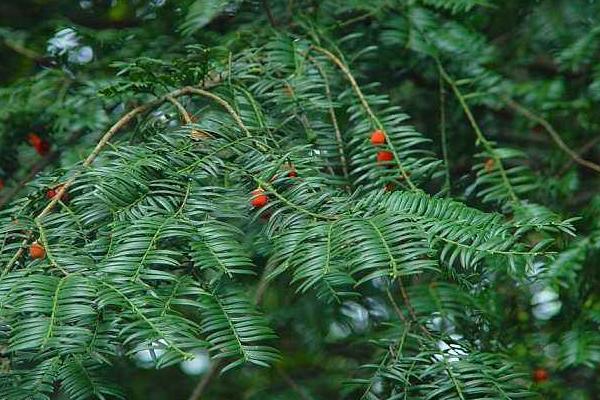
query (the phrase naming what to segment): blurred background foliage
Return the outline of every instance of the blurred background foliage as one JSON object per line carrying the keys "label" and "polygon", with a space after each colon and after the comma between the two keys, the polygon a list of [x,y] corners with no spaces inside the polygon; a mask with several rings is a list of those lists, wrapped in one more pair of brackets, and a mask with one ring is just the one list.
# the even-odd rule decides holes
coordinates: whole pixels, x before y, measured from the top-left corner
{"label": "blurred background foliage", "polygon": [[[418,130],[434,141],[438,154],[445,154],[449,171],[446,195],[485,210],[496,210],[496,204],[483,201],[472,183],[479,150],[473,131],[451,86],[441,78],[440,64],[455,80],[488,140],[520,151],[518,165],[526,166],[537,186],[526,195],[533,202],[542,204],[565,218],[576,217],[577,238],[564,242],[561,251],[548,267],[529,275],[525,287],[499,275],[487,300],[505,342],[500,346],[533,375],[540,368],[550,375],[533,386],[546,399],[592,400],[600,394],[600,302],[598,265],[600,261],[600,172],[578,162],[559,145],[550,128],[578,158],[600,164],[600,1],[588,0],[314,0],[128,0],[3,0],[0,8],[0,205],[17,196],[34,196],[41,186],[27,185],[38,173],[67,167],[81,158],[111,121],[136,102],[129,95],[194,83],[212,64],[226,66],[229,52],[237,53],[270,42],[274,31],[286,33],[312,30],[343,49],[347,62],[362,83],[381,82],[375,90],[389,94],[392,104],[400,104]],[[390,310],[349,300],[341,308],[319,305],[320,315],[316,318],[313,298],[290,298],[288,285],[277,281],[265,297],[264,307],[281,339],[280,348],[285,355],[285,368],[245,369],[217,378],[207,390],[207,399],[322,399],[343,398],[341,386],[369,356],[370,322]],[[193,361],[159,370],[144,367],[144,359],[118,360],[110,369],[111,377],[125,386],[128,399],[186,399],[209,366],[205,353]],[[49,151],[36,151],[31,145],[31,132],[49,144]],[[448,138],[444,149],[439,135],[442,128]],[[507,211],[507,219],[519,218]]]}

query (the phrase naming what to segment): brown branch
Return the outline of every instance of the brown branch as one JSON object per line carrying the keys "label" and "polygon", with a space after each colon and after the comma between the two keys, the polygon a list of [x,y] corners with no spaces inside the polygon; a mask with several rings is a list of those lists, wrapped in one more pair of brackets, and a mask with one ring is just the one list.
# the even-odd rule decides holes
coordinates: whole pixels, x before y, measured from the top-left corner
{"label": "brown branch", "polygon": [[[190,125],[194,122],[188,111],[185,108],[179,101],[172,96],[166,96],[166,99],[174,105],[177,109],[183,121],[186,125]],[[191,138],[195,140],[204,139],[209,137],[210,135],[206,132],[202,130],[198,129],[193,129],[191,133]]]}
{"label": "brown branch", "polygon": [[340,159],[343,173],[345,178],[349,181],[349,174],[348,170],[347,163],[342,136],[333,106],[333,98],[327,74],[325,70],[321,65],[314,57],[308,56],[308,58],[315,66],[319,72],[323,79],[325,88],[326,96],[329,103],[328,108],[333,127],[334,127],[335,135],[339,153],[340,153]]}
{"label": "brown branch", "polygon": [[[59,189],[56,194],[35,219],[36,222],[51,212],[57,203],[62,197],[67,190],[81,174],[85,168],[89,167],[96,158],[102,149],[119,129],[123,127],[139,114],[148,110],[152,107],[162,102],[162,98],[135,108],[129,112],[113,125],[102,137],[90,155],[85,160],[81,168],[72,175]],[[19,249],[6,266],[3,272],[3,276],[9,272],[14,263],[23,253],[29,239],[25,239]]]}
{"label": "brown branch", "polygon": [[216,374],[220,368],[222,362],[215,362],[210,368],[207,372],[201,379],[195,387],[193,391],[189,397],[189,400],[199,400],[201,397],[204,391],[212,379]]}
{"label": "brown branch", "polygon": [[[323,54],[340,69],[346,78],[350,83],[364,110],[376,127],[384,131],[386,130],[383,125],[372,110],[368,102],[356,80],[347,65],[339,58],[327,49],[312,44],[311,48]],[[412,191],[416,191],[417,188],[410,178],[409,175],[405,169],[403,164],[400,160],[399,155],[391,141],[387,141],[392,153],[394,153],[397,165],[404,180]]]}
{"label": "brown branch", "polygon": [[47,166],[53,162],[58,156],[58,152],[54,151],[49,154],[43,158],[39,160],[31,167],[31,171],[9,191],[0,200],[0,209],[11,201],[13,197],[19,193],[35,176]]}
{"label": "brown branch", "polygon": [[185,124],[191,124],[193,123],[192,119],[190,115],[183,105],[176,99],[172,96],[168,95],[166,96],[165,96],[167,100],[173,104],[177,109],[180,114],[182,119]]}
{"label": "brown branch", "polygon": [[[585,154],[598,144],[600,144],[600,136],[597,137],[592,139],[582,146],[576,153],[580,156],[586,155]],[[565,174],[570,167],[575,161],[571,158],[561,169],[558,173],[558,176],[561,176]]]}
{"label": "brown branch", "polygon": [[281,367],[277,367],[276,369],[278,373],[283,379],[288,386],[295,392],[297,393],[299,397],[303,400],[312,400],[312,397],[306,394],[306,393]]}
{"label": "brown branch", "polygon": [[209,97],[215,100],[225,107],[232,115],[240,127],[245,131],[248,136],[251,136],[248,130],[229,104],[219,97],[205,90],[193,87],[184,87],[133,109],[126,114],[120,119],[105,133],[97,144],[92,152],[84,161],[81,168],[77,171],[60,187],[55,196],[35,219],[41,219],[49,213],[67,190],[82,173],[88,167],[92,164],[106,144],[111,140],[115,133],[124,127],[134,118],[138,115],[144,113],[166,101],[170,97],[172,98],[194,93]]}
{"label": "brown branch", "polygon": [[81,168],[72,175],[59,189],[54,197],[36,218],[37,221],[50,213],[56,204],[67,190],[83,172],[88,167],[92,164],[106,144],[111,140],[115,133],[124,127],[134,118],[139,114],[141,114],[160,104],[164,101],[164,97],[163,97],[134,108],[126,114],[113,125],[102,137],[88,157],[84,161]]}
{"label": "brown branch", "polygon": [[233,118],[237,124],[246,135],[247,137],[251,137],[252,135],[239,116],[230,104],[220,97],[208,91],[199,88],[191,87],[187,87],[181,90],[187,91],[181,94],[197,94],[206,97],[210,98],[218,103],[226,109],[227,111]]}
{"label": "brown branch", "polygon": [[15,42],[9,40],[5,40],[4,43],[7,47],[19,54],[36,61],[41,60],[42,56],[36,52],[25,47]]}
{"label": "brown branch", "polygon": [[368,19],[375,15],[376,10],[374,10],[361,15],[357,16],[344,21],[338,22],[336,26],[338,28],[346,27],[347,26],[363,20]]}
{"label": "brown branch", "polygon": [[439,58],[434,57],[440,74],[450,87],[461,106],[465,115],[477,137],[476,144],[481,144],[495,162],[505,187],[512,201],[518,204],[520,201],[508,177],[507,171],[500,157],[489,140],[485,137],[470,108],[465,97],[460,90],[456,82],[447,72],[444,68]]}
{"label": "brown branch", "polygon": [[[48,215],[70,187],[83,172],[87,168],[92,164],[102,150],[117,132],[124,127],[137,116],[144,113],[161,104],[169,97],[177,97],[188,94],[195,93],[203,94],[218,99],[219,102],[224,102],[230,109],[229,105],[217,96],[202,89],[191,87],[185,87],[174,91],[166,95],[134,108],[122,117],[104,134],[96,145],[94,149],[84,161],[81,167],[57,190],[56,194],[35,219],[37,221]],[[14,263],[23,253],[29,239],[25,239],[19,249],[11,259],[5,268],[2,275],[8,273]]]}
{"label": "brown branch", "polygon": [[[56,149],[39,160],[32,166],[30,171],[25,178],[24,178],[3,197],[0,200],[0,209],[11,201],[13,197],[19,193],[36,175],[46,167],[57,159],[61,153],[59,149]],[[76,132],[68,139],[65,145],[67,147],[75,143],[81,135],[81,132]]]}
{"label": "brown branch", "polygon": [[405,324],[409,324],[409,322],[400,309],[393,296],[389,289],[390,288],[386,288],[386,293],[394,310],[397,315]]}
{"label": "brown branch", "polygon": [[398,277],[399,286],[402,298],[404,303],[407,308],[412,319],[419,327],[424,334],[431,338],[433,336],[426,327],[418,321],[416,314],[410,300],[410,298],[406,290],[400,277]]}
{"label": "brown branch", "polygon": [[254,302],[257,305],[261,303],[265,292],[268,286],[269,282],[267,278],[272,269],[271,267],[266,267],[258,284],[257,289],[255,293],[255,297]]}
{"label": "brown branch", "polygon": [[581,158],[579,154],[570,148],[562,139],[559,133],[554,128],[549,121],[533,112],[514,100],[506,96],[502,96],[502,100],[511,108],[528,119],[537,123],[544,127],[559,148],[569,155],[573,160],[574,162],[600,173],[600,165],[590,161]]}
{"label": "brown branch", "polygon": [[[410,300],[410,298],[406,290],[400,277],[398,277],[399,286],[403,302],[407,309],[411,318],[419,327],[423,333],[431,339],[432,335],[427,328],[418,321],[416,314]],[[395,312],[402,321],[406,324],[411,324],[404,315],[400,309],[388,287],[386,293]]]}
{"label": "brown branch", "polygon": [[268,0],[261,0],[262,4],[263,7],[267,15],[270,25],[274,28],[276,28],[277,24],[273,16],[271,8],[269,4]]}

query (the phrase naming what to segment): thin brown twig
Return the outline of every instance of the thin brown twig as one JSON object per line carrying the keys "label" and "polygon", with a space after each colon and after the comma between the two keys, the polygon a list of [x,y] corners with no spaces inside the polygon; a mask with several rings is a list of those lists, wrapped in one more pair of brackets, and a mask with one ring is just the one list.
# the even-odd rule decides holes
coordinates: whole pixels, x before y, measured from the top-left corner
{"label": "thin brown twig", "polygon": [[[129,112],[113,125],[102,137],[90,155],[85,160],[81,168],[72,175],[59,189],[56,194],[35,219],[37,221],[48,215],[67,190],[81,174],[85,168],[89,167],[103,148],[117,131],[130,122],[137,115],[148,110],[153,106],[160,103],[162,99],[157,99],[151,102],[135,108]],[[11,259],[4,269],[3,276],[9,271],[14,263],[23,253],[29,240],[25,239],[19,249]]]}
{"label": "thin brown twig", "polygon": [[574,162],[600,173],[600,165],[590,161],[581,158],[579,154],[570,148],[562,139],[559,133],[553,127],[548,120],[541,116],[536,114],[519,103],[512,99],[506,96],[501,96],[502,99],[509,107],[525,117],[541,125],[549,134],[558,147],[570,156]]}
{"label": "thin brown twig", "polygon": [[[418,320],[415,312],[410,301],[409,295],[408,295],[400,278],[398,278],[399,285],[403,301],[408,310],[412,320],[418,325],[420,329],[429,339],[433,339],[433,336],[429,330],[422,324]],[[442,350],[442,355],[445,365],[445,369],[453,383],[456,389],[458,395],[461,400],[465,400],[460,387],[453,374],[452,369],[448,365],[448,361],[445,355]],[[388,289],[387,291],[389,296],[392,298],[392,304],[395,305],[395,309],[399,310]],[[403,320],[407,321],[400,311],[399,315],[401,315]]]}
{"label": "thin brown twig", "polygon": [[[60,150],[56,149],[39,160],[31,167],[31,171],[15,186],[3,197],[0,200],[0,209],[6,204],[10,202],[14,196],[18,194],[35,176],[47,166],[56,160],[60,154]],[[81,132],[77,132],[69,138],[65,144],[67,146],[74,144],[81,134]]]}
{"label": "thin brown twig", "polygon": [[[248,135],[250,134],[244,124],[226,101],[215,95],[202,89],[189,86],[179,89],[134,108],[122,117],[102,136],[94,149],[85,160],[80,168],[57,190],[56,194],[38,215],[34,220],[39,221],[51,212],[62,197],[84,170],[90,166],[98,156],[102,150],[117,132],[128,124],[136,117],[167,101],[167,97],[177,97],[194,93],[200,94],[212,98],[225,107]],[[2,276],[9,272],[13,265],[23,253],[29,239],[25,239],[15,254],[10,260],[4,269]],[[207,86],[217,82],[207,82]]]}
{"label": "thin brown twig", "polygon": [[[580,148],[577,152],[578,156],[583,156],[595,146],[599,144],[600,144],[600,136],[597,137],[589,141]],[[558,176],[561,176],[565,174],[573,163],[576,162],[572,159],[570,159],[561,169],[558,173]]]}
{"label": "thin brown twig", "polygon": [[255,293],[254,303],[258,305],[262,302],[263,297],[265,293],[269,283],[269,281],[266,277],[268,276],[272,269],[271,267],[266,267],[261,279],[259,281],[256,292]]}
{"label": "thin brown twig", "polygon": [[225,108],[228,112],[234,119],[237,124],[242,130],[246,135],[247,137],[251,137],[252,135],[241,119],[240,117],[229,103],[220,97],[206,90],[194,87],[187,87],[183,89],[187,92],[182,94],[197,94],[206,97],[210,98],[218,103]]}
{"label": "thin brown twig", "polygon": [[337,28],[341,28],[369,18],[374,15],[376,11],[375,10],[366,13],[349,19],[345,21],[338,22],[335,26]]}
{"label": "thin brown twig", "polygon": [[450,87],[458,100],[477,138],[477,143],[480,143],[489,154],[497,166],[499,172],[505,187],[512,201],[518,204],[520,201],[510,181],[506,170],[500,157],[488,139],[486,138],[478,124],[464,96],[460,90],[456,82],[445,70],[439,58],[435,57],[439,72],[442,77]]}
{"label": "thin brown twig", "polygon": [[349,174],[347,165],[347,161],[345,153],[343,140],[333,105],[332,106],[333,98],[330,86],[328,77],[326,72],[319,62],[314,58],[314,57],[308,56],[308,58],[315,66],[319,72],[323,79],[325,87],[326,96],[329,103],[328,108],[334,129],[339,152],[340,154],[340,159],[343,173],[346,180],[349,180]]}
{"label": "thin brown twig", "polygon": [[[383,125],[372,110],[354,77],[345,63],[339,58],[328,50],[319,46],[313,45],[310,47],[323,54],[328,58],[339,68],[350,83],[363,108],[373,123],[377,128],[386,131]],[[399,155],[391,141],[387,141],[389,146],[396,159],[397,165],[404,180],[408,185],[411,190],[416,191],[417,188],[410,178],[403,164],[400,160]]]}
{"label": "thin brown twig", "polygon": [[393,296],[389,288],[386,288],[386,293],[394,310],[397,315],[405,324],[409,324],[409,322],[400,309]]}
{"label": "thin brown twig", "polygon": [[152,101],[134,108],[126,114],[113,125],[102,137],[93,150],[84,161],[81,168],[72,175],[59,189],[54,197],[36,218],[39,220],[46,216],[53,208],[67,190],[81,174],[88,167],[92,164],[107,143],[111,140],[115,133],[116,133],[125,126],[138,115],[143,113],[149,110],[155,106],[163,102],[165,98],[159,98]]}
{"label": "thin brown twig", "polygon": [[4,43],[7,47],[11,49],[17,53],[36,61],[40,59],[42,56],[36,52],[25,47],[15,42],[9,40],[5,40]]}
{"label": "thin brown twig", "polygon": [[166,99],[174,105],[178,111],[182,119],[185,124],[191,124],[193,123],[192,119],[190,115],[183,105],[175,98],[172,96],[168,95],[167,94]]}
{"label": "thin brown twig", "polygon": [[427,336],[431,338],[432,334],[429,331],[424,325],[419,322],[407,292],[400,277],[398,277],[398,281],[401,294],[404,303],[407,308],[412,319]]}
{"label": "thin brown twig", "polygon": [[262,5],[268,18],[270,25],[274,28],[276,28],[277,24],[272,13],[271,7],[270,6],[268,0],[260,0],[262,1]]}
{"label": "thin brown twig", "polygon": [[442,152],[443,157],[445,166],[445,186],[447,191],[446,196],[448,197],[451,193],[450,170],[448,152],[447,138],[446,123],[445,99],[446,95],[443,77],[439,73],[439,85],[440,119],[440,129]]}
{"label": "thin brown twig", "polygon": [[221,362],[215,362],[211,366],[207,372],[200,380],[189,397],[189,400],[199,400],[208,385],[212,379],[217,373],[220,368]]}
{"label": "thin brown twig", "polygon": [[[190,114],[181,103],[175,97],[166,95],[166,99],[174,105],[177,109],[184,123],[184,124],[188,125],[193,124],[193,120]],[[202,130],[198,129],[193,129],[191,133],[191,137],[195,140],[204,139],[208,138],[210,135],[206,132]]]}
{"label": "thin brown twig", "polygon": [[306,400],[312,400],[312,397],[306,394],[306,393],[285,371],[281,367],[277,367],[276,369],[278,373],[283,379],[288,386],[295,392],[296,392],[301,399]]}

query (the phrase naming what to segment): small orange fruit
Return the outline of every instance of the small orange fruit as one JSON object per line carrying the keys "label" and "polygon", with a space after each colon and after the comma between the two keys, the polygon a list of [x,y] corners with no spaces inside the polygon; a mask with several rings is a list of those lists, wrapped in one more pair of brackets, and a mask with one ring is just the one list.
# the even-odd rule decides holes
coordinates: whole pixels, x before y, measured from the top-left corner
{"label": "small orange fruit", "polygon": [[256,208],[260,208],[264,206],[268,203],[269,199],[262,188],[259,188],[252,191],[252,198],[250,202],[252,206]]}
{"label": "small orange fruit", "polygon": [[[46,194],[46,198],[50,200],[54,199],[63,186],[62,184],[59,185],[53,188],[47,190]],[[68,201],[69,197],[69,196],[66,190],[62,195],[60,200],[64,201]]]}
{"label": "small orange fruit", "polygon": [[31,258],[36,259],[42,259],[45,257],[46,253],[44,247],[37,242],[35,242],[30,246],[29,251]]}
{"label": "small orange fruit", "polygon": [[35,133],[32,132],[27,135],[27,140],[30,145],[34,147],[36,147],[40,145],[43,141],[43,140],[40,136]]}
{"label": "small orange fruit", "polygon": [[385,143],[386,139],[384,132],[378,129],[371,134],[371,144],[374,145],[381,145]]}
{"label": "small orange fruit", "polygon": [[39,155],[44,156],[49,153],[50,147],[50,143],[45,140],[41,139],[43,140],[39,143],[40,144],[34,145],[34,147],[36,151]]}
{"label": "small orange fruit", "polygon": [[293,169],[288,172],[288,177],[293,178],[297,177],[298,175],[296,171],[296,170]]}
{"label": "small orange fruit", "polygon": [[533,373],[533,380],[537,383],[546,382],[549,378],[549,374],[547,370],[543,368],[536,368]]}
{"label": "small orange fruit", "polygon": [[378,163],[382,163],[392,161],[394,158],[394,156],[392,152],[388,151],[379,151],[376,156],[377,160]]}

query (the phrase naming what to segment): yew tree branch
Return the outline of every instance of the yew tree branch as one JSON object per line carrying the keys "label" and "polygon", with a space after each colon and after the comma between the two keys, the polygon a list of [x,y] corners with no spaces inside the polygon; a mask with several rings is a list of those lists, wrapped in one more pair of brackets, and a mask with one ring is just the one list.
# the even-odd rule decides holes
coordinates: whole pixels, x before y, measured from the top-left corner
{"label": "yew tree branch", "polygon": [[[364,110],[377,128],[385,131],[385,128],[372,110],[360,88],[354,77],[347,66],[342,60],[326,49],[312,44],[312,48],[323,54],[333,62],[339,68],[350,83],[358,98]],[[410,188],[411,190],[416,191],[417,189],[400,160],[399,155],[392,143],[388,141],[391,150],[395,157],[398,167],[403,178]]]}
{"label": "yew tree branch", "polygon": [[520,201],[508,177],[508,175],[500,157],[497,153],[488,139],[486,138],[478,124],[464,96],[453,79],[446,71],[438,58],[435,58],[438,68],[440,74],[450,87],[458,100],[465,115],[477,137],[477,142],[481,144],[486,151],[487,151],[498,167],[499,172],[505,187],[512,201],[518,204]]}
{"label": "yew tree branch", "polygon": [[342,170],[345,178],[348,182],[349,178],[349,174],[342,136],[337,119],[333,105],[333,98],[328,78],[327,73],[320,63],[314,58],[309,56],[309,60],[314,64],[322,78],[324,83],[326,96],[329,103],[328,109],[334,129],[339,153],[340,153],[340,158]]}
{"label": "yew tree branch", "polygon": [[[74,172],[71,176],[56,192],[56,194],[41,212],[35,217],[35,221],[39,221],[50,213],[68,189],[72,186],[75,181],[95,160],[103,149],[109,142],[117,132],[129,124],[135,117],[148,111],[168,100],[169,97],[175,98],[183,95],[187,95],[193,93],[201,94],[212,98],[226,107],[228,111],[232,112],[231,106],[219,97],[205,90],[189,86],[178,89],[158,98],[136,107],[127,113],[122,117],[106,131],[98,142],[93,150],[84,161],[81,167]],[[5,267],[2,276],[9,272],[12,266],[21,256],[25,250],[28,240],[29,239],[25,239],[20,247]],[[247,134],[250,135],[238,116],[233,112],[234,118]]]}
{"label": "yew tree branch", "polygon": [[502,96],[502,100],[512,109],[528,119],[537,123],[543,127],[549,134],[558,147],[562,150],[577,163],[598,173],[600,173],[600,165],[584,159],[575,151],[570,148],[562,139],[559,133],[553,127],[548,120],[526,108],[525,106],[506,96]]}

